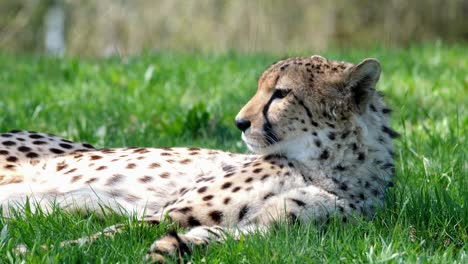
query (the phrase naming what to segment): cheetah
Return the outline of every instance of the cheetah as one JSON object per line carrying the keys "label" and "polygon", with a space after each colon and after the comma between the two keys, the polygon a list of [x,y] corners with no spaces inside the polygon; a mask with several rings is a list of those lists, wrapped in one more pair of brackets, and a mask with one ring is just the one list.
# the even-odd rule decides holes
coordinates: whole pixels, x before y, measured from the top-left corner
{"label": "cheetah", "polygon": [[[274,63],[260,76],[256,93],[239,112],[234,123],[242,133],[242,139],[252,154],[242,154],[202,148],[142,148],[136,147],[95,149],[90,144],[76,143],[48,134],[26,131],[11,131],[0,135],[0,199],[5,217],[13,207],[19,209],[29,196],[42,210],[49,210],[52,203],[66,210],[102,210],[103,206],[123,213],[136,214],[141,221],[154,224],[169,220],[188,230],[184,233],[171,232],[152,243],[147,257],[154,261],[164,261],[164,255],[181,254],[189,250],[190,245],[205,245],[214,241],[221,242],[229,235],[236,238],[267,229],[276,221],[326,222],[333,216],[347,223],[352,215],[373,216],[377,207],[382,206],[385,190],[393,185],[394,167],[394,153],[392,140],[399,135],[389,125],[390,111],[375,88],[381,73],[380,63],[374,59],[366,59],[358,64],[331,60],[315,55],[311,57],[288,58]],[[121,226],[117,225],[105,230],[102,234],[118,232]]]}

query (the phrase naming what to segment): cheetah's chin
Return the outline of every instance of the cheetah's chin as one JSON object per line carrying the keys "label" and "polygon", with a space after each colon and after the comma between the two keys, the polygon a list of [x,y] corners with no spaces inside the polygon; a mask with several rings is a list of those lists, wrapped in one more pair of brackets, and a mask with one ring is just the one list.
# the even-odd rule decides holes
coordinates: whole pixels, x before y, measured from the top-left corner
{"label": "cheetah's chin", "polygon": [[243,134],[242,135],[242,139],[246,145],[247,147],[252,153],[259,154],[263,155],[274,154],[278,152],[278,144],[266,145],[259,145],[252,142]]}

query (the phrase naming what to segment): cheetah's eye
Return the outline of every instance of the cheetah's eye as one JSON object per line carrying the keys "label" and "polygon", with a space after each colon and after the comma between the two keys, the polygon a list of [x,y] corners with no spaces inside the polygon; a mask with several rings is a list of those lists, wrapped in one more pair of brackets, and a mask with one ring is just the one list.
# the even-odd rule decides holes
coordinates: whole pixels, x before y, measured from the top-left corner
{"label": "cheetah's eye", "polygon": [[276,98],[280,99],[284,98],[289,94],[291,90],[289,89],[275,89],[274,93],[273,94],[273,98]]}

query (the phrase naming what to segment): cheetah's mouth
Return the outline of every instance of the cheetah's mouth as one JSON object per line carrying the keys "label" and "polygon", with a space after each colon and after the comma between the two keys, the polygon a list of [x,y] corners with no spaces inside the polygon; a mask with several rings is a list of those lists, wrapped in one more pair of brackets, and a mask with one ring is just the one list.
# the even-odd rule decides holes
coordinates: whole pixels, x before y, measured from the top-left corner
{"label": "cheetah's mouth", "polygon": [[255,140],[248,137],[243,133],[242,134],[242,139],[246,145],[248,149],[254,153],[262,154],[266,154],[271,152],[272,150],[272,146],[276,144],[276,141],[275,143],[265,144],[259,144],[258,141]]}

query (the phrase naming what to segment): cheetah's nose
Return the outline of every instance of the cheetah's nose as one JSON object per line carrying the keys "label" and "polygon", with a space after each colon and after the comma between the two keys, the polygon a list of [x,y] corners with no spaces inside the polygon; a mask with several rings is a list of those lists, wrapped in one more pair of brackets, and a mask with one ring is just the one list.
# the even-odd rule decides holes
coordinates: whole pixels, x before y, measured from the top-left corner
{"label": "cheetah's nose", "polygon": [[240,118],[236,118],[235,121],[235,123],[238,129],[239,129],[243,132],[244,132],[251,126],[251,122],[248,120]]}

